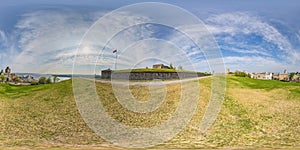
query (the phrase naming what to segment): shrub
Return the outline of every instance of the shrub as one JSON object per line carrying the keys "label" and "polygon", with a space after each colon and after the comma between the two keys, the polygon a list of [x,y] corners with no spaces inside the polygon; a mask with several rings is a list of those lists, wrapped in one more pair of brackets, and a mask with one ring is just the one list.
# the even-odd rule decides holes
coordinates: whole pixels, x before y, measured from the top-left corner
{"label": "shrub", "polygon": [[46,81],[47,84],[51,84],[52,82],[50,77],[48,77]]}
{"label": "shrub", "polygon": [[5,80],[5,76],[2,74],[0,77],[1,78],[1,82],[4,82]]}
{"label": "shrub", "polygon": [[38,82],[34,81],[30,82],[30,85],[38,85]]}
{"label": "shrub", "polygon": [[235,71],[234,74],[235,76],[242,77],[248,77],[248,74],[244,73],[246,72]]}
{"label": "shrub", "polygon": [[46,77],[40,77],[38,83],[41,84],[46,84]]}

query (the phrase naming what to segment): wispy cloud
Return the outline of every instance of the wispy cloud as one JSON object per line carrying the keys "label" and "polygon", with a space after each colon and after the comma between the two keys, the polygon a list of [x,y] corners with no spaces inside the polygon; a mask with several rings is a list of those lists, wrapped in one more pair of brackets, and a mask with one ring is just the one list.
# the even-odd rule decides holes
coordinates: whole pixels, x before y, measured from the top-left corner
{"label": "wispy cloud", "polygon": [[[104,12],[92,13],[88,12],[85,14],[70,10],[42,10],[40,11],[36,11],[24,14],[15,26],[15,33],[17,48],[21,50],[18,54],[14,55],[13,64],[14,67],[21,72],[23,71],[38,72],[48,73],[51,72],[71,72],[71,68],[65,68],[64,64],[71,65],[69,61],[64,60],[69,60],[74,57],[71,53],[75,52],[80,41],[82,37],[92,23],[102,15],[104,14]],[[51,65],[55,66],[56,70],[51,70]],[[60,60],[58,61],[51,61],[49,60]],[[71,55],[67,55],[68,52]]]}
{"label": "wispy cloud", "polygon": [[[225,57],[226,62],[226,66],[237,69],[247,68],[253,71],[266,70],[264,71],[273,70],[278,70],[284,68],[290,68],[291,70],[295,70],[300,69],[296,67],[300,60],[299,51],[296,51],[293,46],[289,39],[270,23],[269,24],[267,20],[263,20],[262,18],[248,12],[234,12],[228,13],[219,14],[208,17],[205,21],[209,29],[215,37],[224,53],[228,57]],[[261,62],[254,65],[252,65],[256,62]],[[236,63],[238,59],[240,62]],[[262,66],[260,67],[254,67],[256,66]]]}
{"label": "wispy cloud", "polygon": [[291,65],[282,63],[273,58],[269,57],[251,56],[242,56],[238,57],[234,56],[227,56],[229,57],[224,57],[224,62],[225,60],[226,65],[230,66],[231,71],[240,70],[240,71],[257,72],[283,72],[284,69],[287,69],[291,71],[294,71],[297,66],[295,65]]}
{"label": "wispy cloud", "polygon": [[[233,13],[228,13],[216,15],[210,17],[205,21],[208,25],[209,30],[214,34],[219,42],[224,42],[221,44],[225,45],[228,44],[229,46],[224,50],[231,50],[237,52],[239,51],[235,50],[240,47],[241,51],[242,50],[248,51],[253,49],[252,47],[256,48],[261,51],[263,55],[268,55],[265,53],[275,54],[271,52],[277,51],[275,52],[281,52],[281,57],[285,59],[287,58],[292,59],[298,60],[300,58],[294,57],[295,52],[293,49],[291,44],[287,38],[283,35],[274,27],[265,21],[263,21],[258,17],[246,12],[235,12]],[[262,38],[260,39],[252,39],[254,38]],[[266,47],[270,45],[274,47]]]}
{"label": "wispy cloud", "polygon": [[0,30],[0,38],[1,44],[2,42],[5,46],[7,43],[7,39],[6,35],[4,31]]}
{"label": "wispy cloud", "polygon": [[[206,28],[199,28],[199,26],[186,26],[178,27],[179,32],[174,29],[162,29],[163,27],[147,24],[132,26],[128,27],[128,25],[141,23],[151,21],[151,18],[142,15],[125,12],[116,13],[113,18],[103,20],[108,26],[105,28],[96,24],[90,30],[90,26],[102,16],[108,12],[104,11],[91,11],[84,13],[72,9],[63,10],[48,10],[34,11],[29,13],[23,14],[15,26],[15,30],[12,35],[8,37],[5,32],[0,30],[0,41],[7,44],[7,53],[5,57],[3,53],[0,54],[1,59],[10,55],[14,68],[20,72],[64,73],[68,73],[72,72],[72,65],[76,54],[76,60],[82,69],[80,73],[84,73],[86,68],[90,67],[96,64],[100,69],[113,68],[115,61],[115,56],[112,52],[113,49],[118,49],[118,68],[145,67],[157,62],[172,63],[176,66],[181,65],[186,69],[190,69],[194,68],[201,71],[209,71],[208,61],[222,56],[218,55],[205,56],[202,50],[206,48],[217,49],[217,47],[211,47],[214,39],[208,38]],[[233,12],[229,13],[215,14],[204,20],[209,31],[213,34],[223,53],[226,66],[235,69],[254,71],[277,71],[282,68],[288,68],[292,70],[296,70],[300,60],[300,52],[295,49],[287,37],[271,24],[259,17],[248,12]],[[197,40],[192,42],[185,34],[186,32]],[[77,51],[78,46],[86,31],[90,31],[86,35]],[[107,35],[111,35],[116,31],[120,31],[108,39]],[[296,35],[300,41],[300,30]],[[194,42],[201,43],[199,48]],[[195,34],[200,32],[204,34]]]}

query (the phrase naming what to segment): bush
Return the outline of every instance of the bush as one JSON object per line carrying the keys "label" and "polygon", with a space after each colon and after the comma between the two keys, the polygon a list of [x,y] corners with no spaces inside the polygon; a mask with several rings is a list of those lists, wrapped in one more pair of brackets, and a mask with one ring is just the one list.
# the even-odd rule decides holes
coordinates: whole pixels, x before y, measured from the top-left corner
{"label": "bush", "polygon": [[2,83],[3,82],[4,82],[6,77],[2,74],[0,77]]}
{"label": "bush", "polygon": [[40,77],[38,83],[41,84],[46,84],[46,77]]}
{"label": "bush", "polygon": [[38,82],[34,81],[30,82],[30,85],[38,85]]}
{"label": "bush", "polygon": [[204,75],[207,76],[213,75],[211,73],[205,72]]}
{"label": "bush", "polygon": [[235,76],[242,77],[248,77],[248,74],[244,73],[246,72],[235,71],[234,74]]}

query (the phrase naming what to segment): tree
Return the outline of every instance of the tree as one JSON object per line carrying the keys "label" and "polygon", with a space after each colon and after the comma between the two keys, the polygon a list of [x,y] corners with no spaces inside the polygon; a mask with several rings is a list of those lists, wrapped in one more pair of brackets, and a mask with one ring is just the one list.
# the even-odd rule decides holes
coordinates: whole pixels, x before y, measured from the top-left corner
{"label": "tree", "polygon": [[178,70],[183,70],[183,68],[180,64],[178,67]]}
{"label": "tree", "polygon": [[59,81],[60,80],[57,75],[54,75],[53,78],[53,82],[55,83]]}
{"label": "tree", "polygon": [[16,83],[22,82],[20,81],[22,80],[18,77],[14,75],[12,78],[12,81]]}
{"label": "tree", "polygon": [[295,74],[293,71],[291,74],[290,72],[290,78],[293,78]]}
{"label": "tree", "polygon": [[46,84],[46,77],[40,77],[38,83],[41,84]]}
{"label": "tree", "polygon": [[18,77],[19,76],[14,75],[16,74],[11,74],[11,80],[16,83],[20,81]]}
{"label": "tree", "polygon": [[244,77],[249,77],[248,74],[244,73],[246,72],[235,71],[234,74],[235,76]]}
{"label": "tree", "polygon": [[289,76],[290,80],[292,80],[295,75],[295,73],[293,71],[292,74],[291,72]]}
{"label": "tree", "polygon": [[2,84],[5,80],[5,75],[3,73],[0,77],[2,82]]}
{"label": "tree", "polygon": [[169,65],[170,69],[174,69],[173,65],[172,64],[172,63]]}
{"label": "tree", "polygon": [[51,84],[52,82],[50,77],[48,77],[46,81],[47,84]]}
{"label": "tree", "polygon": [[21,78],[19,77],[17,77],[16,82],[20,83],[21,82],[22,82]]}

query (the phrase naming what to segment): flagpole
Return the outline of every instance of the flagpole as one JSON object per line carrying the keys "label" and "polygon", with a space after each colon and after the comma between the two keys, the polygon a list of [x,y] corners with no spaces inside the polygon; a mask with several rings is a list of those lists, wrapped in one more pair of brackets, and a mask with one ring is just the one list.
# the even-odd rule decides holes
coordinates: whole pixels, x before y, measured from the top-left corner
{"label": "flagpole", "polygon": [[117,58],[117,50],[116,53],[116,57],[115,66],[115,70],[116,70]]}

